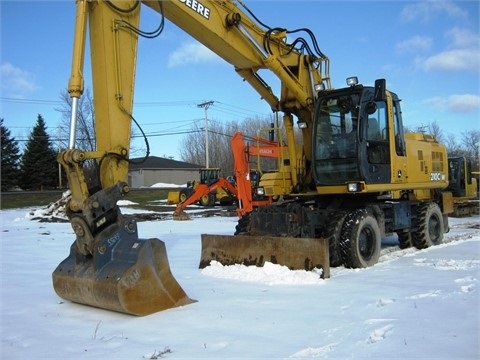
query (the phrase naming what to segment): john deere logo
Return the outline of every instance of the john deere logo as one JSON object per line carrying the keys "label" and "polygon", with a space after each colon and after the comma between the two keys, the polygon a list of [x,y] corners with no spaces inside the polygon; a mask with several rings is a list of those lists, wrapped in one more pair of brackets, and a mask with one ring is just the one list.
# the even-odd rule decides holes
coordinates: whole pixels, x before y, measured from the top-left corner
{"label": "john deere logo", "polygon": [[210,13],[210,9],[197,0],[178,0],[182,3],[204,17],[204,18],[209,19]]}

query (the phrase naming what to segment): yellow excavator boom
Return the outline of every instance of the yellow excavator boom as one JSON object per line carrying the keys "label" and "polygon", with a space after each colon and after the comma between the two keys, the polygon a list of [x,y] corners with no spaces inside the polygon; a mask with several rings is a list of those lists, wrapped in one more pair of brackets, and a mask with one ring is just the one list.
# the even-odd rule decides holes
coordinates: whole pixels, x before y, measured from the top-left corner
{"label": "yellow excavator boom", "polygon": [[[127,184],[130,135],[132,113],[135,69],[138,35],[133,29],[138,28],[140,13],[140,3],[133,1],[98,1],[78,0],[71,76],[69,82],[69,92],[73,99],[72,108],[72,121],[69,149],[60,153],[58,159],[67,175],[72,196],[67,205],[67,213],[76,236],[69,255],[54,271],[52,275],[54,288],[58,295],[70,301],[136,315],[146,315],[173,307],[188,304],[192,302],[171,274],[164,243],[158,239],[139,239],[135,221],[122,216],[116,202],[130,191]],[[89,29],[95,116],[96,151],[88,152],[75,148],[76,102],[84,90],[83,66],[87,28]],[[93,161],[98,171],[98,179],[87,178],[86,171]]]}
{"label": "yellow excavator boom", "polygon": [[[230,0],[193,1],[187,0],[155,1],[115,0],[76,0],[76,16],[71,75],[68,85],[72,106],[69,148],[59,154],[58,159],[67,176],[71,194],[66,211],[76,236],[69,255],[53,272],[53,285],[56,292],[65,299],[80,303],[132,314],[143,315],[192,302],[170,272],[164,244],[160,239],[139,239],[135,221],[122,215],[116,202],[130,191],[127,184],[135,78],[135,71],[139,36],[150,38],[160,34],[166,18],[194,37],[234,67],[235,71],[255,89],[274,111],[283,111],[287,140],[293,144],[293,114],[303,123],[312,125],[316,86],[321,84],[330,89],[329,60],[317,47],[310,48],[304,40],[298,46],[287,43],[287,31],[282,28],[266,29],[240,9],[243,3]],[[77,109],[78,100],[84,89],[83,69],[87,32],[89,37],[92,72],[96,147],[93,152],[75,148]],[[158,30],[148,33],[141,30],[139,23],[142,3],[159,13],[161,20]],[[263,68],[273,72],[281,82],[280,96],[275,95],[273,89],[257,74]],[[307,175],[301,165],[296,163],[291,166],[293,186]],[[310,130],[306,130],[304,138],[304,158],[310,158]],[[296,146],[289,146],[290,158],[297,159]]]}

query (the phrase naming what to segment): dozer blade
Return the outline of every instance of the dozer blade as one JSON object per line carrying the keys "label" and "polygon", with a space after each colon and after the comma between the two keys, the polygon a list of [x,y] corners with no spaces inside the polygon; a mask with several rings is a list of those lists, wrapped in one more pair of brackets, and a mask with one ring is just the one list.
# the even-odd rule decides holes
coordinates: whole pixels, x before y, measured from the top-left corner
{"label": "dozer blade", "polygon": [[302,238],[263,236],[227,235],[220,235],[202,234],[201,237],[202,246],[200,263],[199,267],[203,268],[209,265],[213,259],[224,265],[240,264],[249,265],[263,266],[266,261],[273,263],[286,266],[292,270],[305,270],[309,271],[315,268],[322,268],[322,278],[330,278],[329,252],[329,248],[327,240],[323,238]]}
{"label": "dozer blade", "polygon": [[189,298],[173,276],[170,270],[164,242],[158,239],[139,239],[136,232],[128,232],[124,227],[115,225],[112,229],[108,229],[102,233],[102,239],[97,239],[93,256],[84,256],[78,252],[76,242],[72,244],[69,255],[55,270],[52,275],[54,288],[57,294],[64,299],[79,303],[134,315],[146,315],[174,307],[190,304],[195,301]]}

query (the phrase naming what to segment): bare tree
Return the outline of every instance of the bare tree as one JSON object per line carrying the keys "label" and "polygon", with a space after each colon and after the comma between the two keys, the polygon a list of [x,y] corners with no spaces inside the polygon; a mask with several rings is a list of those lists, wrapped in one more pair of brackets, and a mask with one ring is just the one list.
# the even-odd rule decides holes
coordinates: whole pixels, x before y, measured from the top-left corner
{"label": "bare tree", "polygon": [[[240,122],[233,121],[224,125],[218,121],[210,121],[208,126],[209,136],[209,163],[210,167],[218,167],[222,169],[222,176],[232,175],[234,166],[231,145],[231,137],[238,131],[242,132],[246,138],[253,138],[258,135],[265,137],[267,136],[267,130],[273,121],[273,117],[259,118],[247,118]],[[181,143],[180,155],[182,160],[188,162],[205,166],[206,162],[205,128],[203,122],[198,122],[193,125],[191,130],[184,138]],[[261,128],[266,131],[260,132]]]}
{"label": "bare tree", "polygon": [[479,169],[480,145],[480,130],[473,130],[471,131],[466,131],[462,133],[462,144],[465,151],[466,156],[472,158],[473,162],[474,168]]}
{"label": "bare tree", "polygon": [[404,125],[403,128],[404,133],[411,133],[415,131],[411,128],[412,127],[406,126]]}
{"label": "bare tree", "polygon": [[182,160],[191,163],[205,166],[205,140],[204,129],[199,122],[195,122],[189,132],[184,138],[181,143],[180,155]]}
{"label": "bare tree", "polygon": [[433,121],[433,122],[429,124],[428,129],[429,129],[429,133],[434,136],[436,140],[440,143],[444,143],[444,137],[443,132],[440,127],[436,121]]}
{"label": "bare tree", "polygon": [[446,142],[445,143],[447,148],[447,152],[450,157],[459,156],[463,156],[463,151],[455,136],[456,135],[450,134],[447,138]]}

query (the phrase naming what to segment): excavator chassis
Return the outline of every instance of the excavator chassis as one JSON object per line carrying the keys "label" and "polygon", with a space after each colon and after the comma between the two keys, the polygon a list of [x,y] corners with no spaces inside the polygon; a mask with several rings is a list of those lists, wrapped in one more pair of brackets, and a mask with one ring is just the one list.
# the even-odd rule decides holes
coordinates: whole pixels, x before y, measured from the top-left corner
{"label": "excavator chassis", "polygon": [[95,237],[93,255],[84,255],[78,251],[76,240],[71,246],[69,256],[59,264],[52,274],[54,289],[59,296],[70,301],[129,314],[142,316],[174,307],[186,305],[194,302],[185,293],[171,273],[164,242],[158,239],[138,239],[135,220],[120,217],[117,221],[102,231]]}
{"label": "excavator chassis", "polygon": [[327,239],[323,238],[308,238],[261,236],[239,235],[221,235],[201,234],[201,240],[202,244],[201,257],[199,268],[203,268],[209,265],[212,260],[217,261],[224,265],[242,264],[247,265],[263,266],[265,262],[269,262],[281,265],[286,266],[292,270],[305,270],[310,271],[316,268],[322,269],[322,273],[321,277],[325,279],[330,277],[329,250]]}

